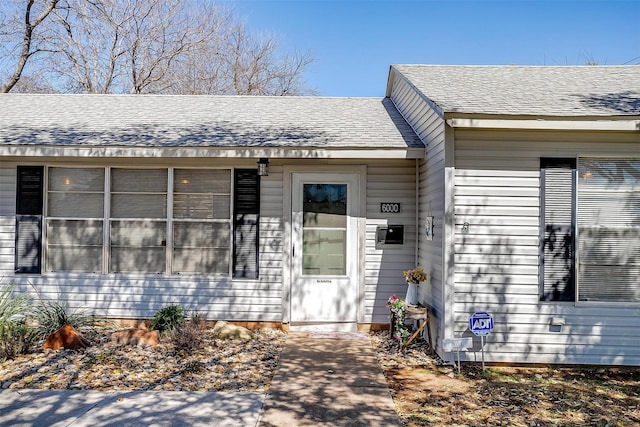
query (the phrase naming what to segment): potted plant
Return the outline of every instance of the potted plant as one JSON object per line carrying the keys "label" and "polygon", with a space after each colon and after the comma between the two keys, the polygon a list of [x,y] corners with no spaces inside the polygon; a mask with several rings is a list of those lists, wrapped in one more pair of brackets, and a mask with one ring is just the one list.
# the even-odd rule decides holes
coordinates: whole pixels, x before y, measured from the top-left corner
{"label": "potted plant", "polygon": [[424,271],[421,266],[417,266],[415,269],[411,269],[403,272],[403,274],[408,286],[405,301],[407,304],[416,305],[418,302],[418,297],[417,288],[418,284],[426,280],[427,279],[427,275]]}

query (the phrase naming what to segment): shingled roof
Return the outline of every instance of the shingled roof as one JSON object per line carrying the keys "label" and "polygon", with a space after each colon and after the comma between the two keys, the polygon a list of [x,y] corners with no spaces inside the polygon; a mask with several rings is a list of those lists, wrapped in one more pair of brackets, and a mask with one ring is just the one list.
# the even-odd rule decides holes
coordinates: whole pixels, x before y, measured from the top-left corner
{"label": "shingled roof", "polygon": [[390,68],[393,76],[394,69],[425,97],[433,103],[440,114],[449,113],[554,117],[593,117],[640,116],[640,66],[488,66],[394,65]]}
{"label": "shingled roof", "polygon": [[422,143],[388,99],[367,98],[212,96],[109,95],[60,95],[6,94],[0,96],[0,145],[110,147],[215,147],[220,148],[263,147],[346,149],[396,149],[423,148]]}

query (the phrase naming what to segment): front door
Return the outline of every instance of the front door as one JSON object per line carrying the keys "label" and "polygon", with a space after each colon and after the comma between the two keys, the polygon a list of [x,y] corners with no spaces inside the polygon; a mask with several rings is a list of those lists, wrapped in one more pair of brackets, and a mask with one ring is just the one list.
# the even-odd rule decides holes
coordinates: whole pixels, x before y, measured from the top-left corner
{"label": "front door", "polygon": [[358,175],[350,174],[307,173],[294,173],[292,177],[292,257],[291,319],[292,325],[313,325],[338,330],[354,330],[356,326],[358,305],[358,229]]}

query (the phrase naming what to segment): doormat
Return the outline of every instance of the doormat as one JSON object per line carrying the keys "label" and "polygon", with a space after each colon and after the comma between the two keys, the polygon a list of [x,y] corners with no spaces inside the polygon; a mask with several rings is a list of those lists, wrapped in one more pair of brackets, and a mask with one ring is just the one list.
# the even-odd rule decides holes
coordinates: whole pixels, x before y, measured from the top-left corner
{"label": "doormat", "polygon": [[314,332],[309,332],[309,338],[324,339],[331,339],[354,340],[368,340],[369,338],[367,334],[362,332],[350,332],[328,331],[318,331]]}

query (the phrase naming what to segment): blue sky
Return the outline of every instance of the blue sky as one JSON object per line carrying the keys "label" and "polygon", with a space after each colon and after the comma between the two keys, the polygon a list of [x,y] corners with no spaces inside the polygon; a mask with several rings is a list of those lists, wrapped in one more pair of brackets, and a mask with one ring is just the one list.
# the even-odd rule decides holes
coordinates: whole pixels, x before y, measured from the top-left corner
{"label": "blue sky", "polygon": [[384,96],[389,64],[412,63],[447,64],[583,65],[587,60],[609,65],[640,64],[640,0],[593,0],[571,1],[511,0],[493,1],[471,0],[464,1],[426,0],[232,0],[233,8],[254,32],[277,33],[285,49],[309,50],[315,59],[306,76],[307,84],[323,96]]}

